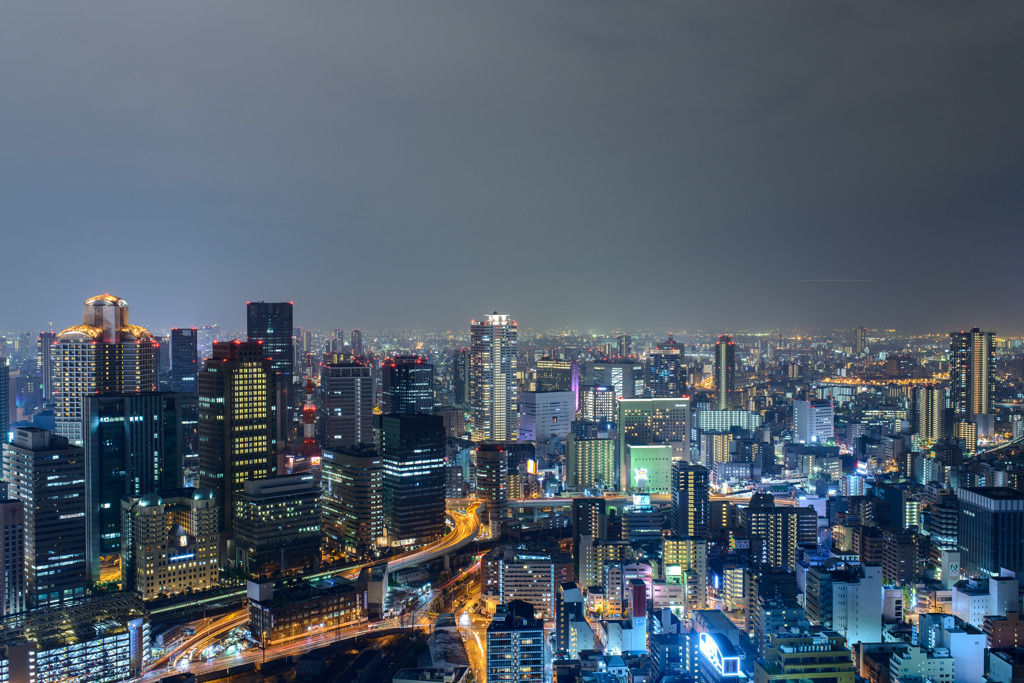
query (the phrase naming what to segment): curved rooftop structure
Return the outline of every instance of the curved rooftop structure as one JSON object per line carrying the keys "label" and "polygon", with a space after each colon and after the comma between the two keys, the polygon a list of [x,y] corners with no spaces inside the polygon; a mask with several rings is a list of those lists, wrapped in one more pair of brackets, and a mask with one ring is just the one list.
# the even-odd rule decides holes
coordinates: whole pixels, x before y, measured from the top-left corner
{"label": "curved rooftop structure", "polygon": [[66,328],[57,334],[57,341],[76,342],[100,342],[115,343],[125,341],[152,341],[155,337],[147,328],[129,324],[129,307],[127,301],[108,292],[86,299],[83,305],[83,323]]}

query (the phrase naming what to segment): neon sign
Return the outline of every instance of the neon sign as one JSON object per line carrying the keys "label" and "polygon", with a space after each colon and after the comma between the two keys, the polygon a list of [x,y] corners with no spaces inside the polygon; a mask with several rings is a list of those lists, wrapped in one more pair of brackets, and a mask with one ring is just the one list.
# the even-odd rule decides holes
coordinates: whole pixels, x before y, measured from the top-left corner
{"label": "neon sign", "polygon": [[712,635],[707,633],[701,632],[699,639],[699,648],[701,653],[711,664],[718,672],[721,676],[738,677],[740,673],[739,668],[740,656],[726,656],[721,650]]}

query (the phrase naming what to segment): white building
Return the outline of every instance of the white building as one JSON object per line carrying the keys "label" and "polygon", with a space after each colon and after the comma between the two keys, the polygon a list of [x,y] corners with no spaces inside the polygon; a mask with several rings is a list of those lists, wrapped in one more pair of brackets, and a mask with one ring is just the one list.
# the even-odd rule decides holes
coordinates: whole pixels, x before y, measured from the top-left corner
{"label": "white building", "polygon": [[982,631],[951,615],[930,613],[920,616],[918,641],[920,645],[937,654],[945,650],[955,660],[953,683],[976,683],[983,679],[985,668],[984,664],[986,643],[986,636]]}
{"label": "white building", "polygon": [[539,391],[535,392],[520,392],[518,401],[519,419],[519,441],[549,442],[552,438],[565,439],[569,433],[571,423],[575,416],[575,394],[571,391]]}
{"label": "white building", "polygon": [[1019,583],[1017,579],[1012,577],[992,577],[987,580],[981,579],[967,579],[955,583],[952,588],[953,613],[956,617],[973,626],[981,629],[986,615],[1005,616],[1007,611],[1020,611]]}
{"label": "white building", "polygon": [[817,400],[803,401],[797,400],[793,402],[794,441],[801,443],[822,443],[834,439],[834,405],[831,400]]}
{"label": "white building", "polygon": [[891,683],[904,683],[915,682],[930,679],[938,683],[951,683],[954,679],[954,661],[947,650],[931,651],[919,646],[907,646],[901,650],[895,651],[889,662]]}

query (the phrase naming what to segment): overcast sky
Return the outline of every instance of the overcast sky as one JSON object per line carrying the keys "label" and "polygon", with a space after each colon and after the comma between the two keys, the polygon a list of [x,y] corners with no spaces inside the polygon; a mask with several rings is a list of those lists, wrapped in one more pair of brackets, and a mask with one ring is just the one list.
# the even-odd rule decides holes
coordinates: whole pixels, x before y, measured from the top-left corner
{"label": "overcast sky", "polygon": [[0,214],[3,284],[0,326],[12,329],[75,324],[84,298],[106,290],[130,301],[133,321],[156,328],[212,322],[241,326],[245,300],[294,300],[296,325],[344,328],[413,325],[456,327],[498,308],[528,327],[759,328],[802,324],[943,329],[981,325],[1003,333],[1024,329],[1021,265],[1024,239],[1024,3],[696,2],[508,1],[494,2],[219,2],[6,2],[0,14]]}

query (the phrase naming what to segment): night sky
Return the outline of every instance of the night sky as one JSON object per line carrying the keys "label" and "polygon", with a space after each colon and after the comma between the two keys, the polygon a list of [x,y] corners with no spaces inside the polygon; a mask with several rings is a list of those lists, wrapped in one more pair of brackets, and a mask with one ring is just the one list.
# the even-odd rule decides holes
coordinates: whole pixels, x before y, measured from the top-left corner
{"label": "night sky", "polygon": [[107,290],[130,301],[133,322],[157,328],[213,322],[242,326],[245,300],[295,300],[296,325],[333,328],[415,325],[458,328],[495,309],[513,314],[524,327],[779,328],[805,324],[942,330],[980,325],[1006,334],[1023,329],[1021,259],[1024,254],[1024,17],[1023,3],[681,2],[526,1],[492,2],[5,2],[0,19],[0,208],[4,287],[0,323],[7,330],[78,323],[82,299]]}

